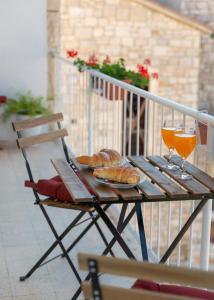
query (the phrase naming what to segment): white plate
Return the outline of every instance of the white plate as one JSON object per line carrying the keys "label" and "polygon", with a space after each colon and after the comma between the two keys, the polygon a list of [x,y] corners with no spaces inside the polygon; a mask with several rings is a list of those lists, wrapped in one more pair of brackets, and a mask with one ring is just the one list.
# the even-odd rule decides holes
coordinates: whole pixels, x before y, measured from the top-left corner
{"label": "white plate", "polygon": [[128,189],[132,188],[136,186],[144,181],[145,181],[145,176],[141,173],[139,172],[141,177],[140,182],[131,184],[126,183],[122,183],[116,182],[106,179],[96,178],[95,176],[96,181],[100,183],[101,184],[114,188],[124,189]]}
{"label": "white plate", "polygon": [[[121,166],[124,166],[127,162],[126,158],[124,157],[123,156],[119,162],[117,162],[119,163],[111,167]],[[92,167],[86,164],[81,164],[79,163],[80,166],[86,168],[93,170],[97,168],[102,168],[103,166]],[[107,166],[110,167],[112,166]]]}

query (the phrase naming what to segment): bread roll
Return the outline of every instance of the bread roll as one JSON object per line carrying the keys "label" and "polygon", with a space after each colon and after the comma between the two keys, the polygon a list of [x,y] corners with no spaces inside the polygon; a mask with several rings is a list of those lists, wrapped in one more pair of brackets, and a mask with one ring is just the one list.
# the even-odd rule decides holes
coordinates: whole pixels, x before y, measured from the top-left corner
{"label": "bread roll", "polygon": [[87,165],[91,167],[96,167],[111,166],[118,165],[121,160],[121,156],[116,150],[108,149],[101,149],[100,152],[91,156],[80,156],[76,158],[79,163]]}
{"label": "bread roll", "polygon": [[139,183],[140,181],[140,175],[137,170],[136,168],[126,167],[108,167],[104,168],[101,168],[94,170],[93,175],[98,178],[106,179],[118,182],[125,183],[133,184],[134,183]]}

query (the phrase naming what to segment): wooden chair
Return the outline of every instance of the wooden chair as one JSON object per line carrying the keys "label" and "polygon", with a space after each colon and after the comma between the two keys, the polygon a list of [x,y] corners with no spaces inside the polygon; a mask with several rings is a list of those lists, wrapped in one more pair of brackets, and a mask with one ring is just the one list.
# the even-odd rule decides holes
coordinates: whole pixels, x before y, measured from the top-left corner
{"label": "wooden chair", "polygon": [[[81,279],[76,268],[73,263],[68,254],[73,247],[77,244],[93,225],[95,225],[102,239],[106,246],[108,245],[107,241],[98,223],[99,216],[93,214],[94,209],[90,206],[84,205],[80,205],[73,203],[63,203],[57,199],[50,198],[42,199],[34,187],[33,191],[35,198],[35,202],[40,208],[56,240],[29,271],[26,275],[20,277],[20,281],[23,281],[31,276],[39,267],[60,256],[65,257],[67,260],[79,283],[81,283]],[[58,139],[61,140],[61,146],[63,150],[66,161],[70,163],[69,153],[64,137],[68,135],[66,128],[61,128],[61,121],[63,121],[63,117],[62,113],[57,113],[51,115],[12,123],[13,128],[16,132],[18,137],[17,142],[18,147],[22,152],[29,177],[31,183],[35,183],[28,156],[28,148],[34,145],[54,141]],[[59,236],[44,206],[52,206],[58,208],[62,208],[76,210],[80,211],[78,215],[74,218],[68,227]],[[66,250],[63,245],[62,241],[72,228],[89,220],[91,221]],[[31,128],[45,125],[46,127],[51,124],[54,125],[52,130],[41,134],[30,136],[23,136],[23,132]],[[62,249],[62,254],[59,255],[46,261],[45,260],[56,247],[57,245]],[[87,212],[89,214],[89,218],[83,219],[83,218]],[[113,255],[112,250],[111,253]]]}
{"label": "wooden chair", "polygon": [[[195,297],[177,295],[168,292],[166,293],[143,289],[133,288],[125,288],[114,286],[99,284],[98,273],[105,273],[118,276],[124,276],[134,278],[143,278],[143,280],[150,281],[166,282],[172,284],[180,284],[176,287],[180,289],[183,288],[190,291],[199,291],[206,294],[210,298],[200,298],[203,299],[214,299],[214,292],[208,291],[206,290],[192,289],[185,287],[188,286],[206,289],[214,289],[214,272],[208,272],[195,269],[194,270],[185,268],[169,266],[161,264],[154,264],[146,262],[140,262],[132,260],[111,258],[88,254],[78,254],[79,265],[82,270],[89,270],[91,275],[91,283],[87,281],[82,283],[82,288],[85,298],[85,299],[104,300],[140,300],[144,299],[149,300],[153,300],[168,299],[173,300],[196,299],[200,299]],[[184,287],[179,285],[186,285]]]}

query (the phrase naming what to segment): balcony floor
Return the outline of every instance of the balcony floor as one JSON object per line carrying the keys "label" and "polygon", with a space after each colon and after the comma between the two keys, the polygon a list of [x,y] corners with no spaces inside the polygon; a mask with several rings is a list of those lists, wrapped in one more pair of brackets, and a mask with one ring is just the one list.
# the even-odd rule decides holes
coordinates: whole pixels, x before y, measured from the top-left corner
{"label": "balcony floor", "polygon": [[[65,259],[59,258],[39,269],[29,279],[24,282],[19,282],[19,276],[24,275],[49,246],[54,239],[52,234],[38,206],[33,206],[33,195],[30,189],[24,188],[23,184],[27,176],[23,159],[20,152],[14,148],[0,151],[0,164],[1,168],[0,177],[1,194],[0,207],[0,300],[45,300],[49,299],[69,300],[78,286],[75,278],[69,268],[70,268]],[[49,155],[53,158],[60,157],[61,153],[57,151],[56,144],[49,144],[42,154],[37,146],[33,147],[32,151],[33,173],[39,178],[50,178],[55,172],[49,161]],[[76,254],[80,252],[102,253],[104,245],[98,237],[97,232],[93,228],[88,234],[77,246],[71,253],[71,258],[77,267]],[[59,233],[68,225],[76,213],[74,211],[52,208],[47,209]],[[80,231],[81,225],[71,232],[73,232],[64,243],[67,245],[77,236]],[[122,256],[120,249],[116,246],[114,249],[117,256]],[[112,238],[107,229],[103,229],[108,239]],[[131,284],[131,280],[125,280],[124,285]],[[56,248],[55,254],[60,254],[60,249]],[[127,233],[126,239],[132,239]],[[104,279],[105,283],[109,278]]]}

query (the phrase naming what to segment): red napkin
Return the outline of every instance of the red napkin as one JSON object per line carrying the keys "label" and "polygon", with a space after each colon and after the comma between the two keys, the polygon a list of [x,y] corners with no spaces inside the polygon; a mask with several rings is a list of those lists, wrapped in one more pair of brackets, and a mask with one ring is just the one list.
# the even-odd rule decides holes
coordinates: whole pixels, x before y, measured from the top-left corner
{"label": "red napkin", "polygon": [[5,96],[0,96],[0,104],[5,103],[6,103],[7,99],[7,97]]}
{"label": "red napkin", "polygon": [[36,189],[37,192],[42,195],[50,197],[55,198],[64,202],[73,202],[73,201],[67,189],[59,176],[56,176],[50,179],[40,179],[37,183],[33,183],[29,181],[25,181],[25,187],[30,187]]}
{"label": "red napkin", "polygon": [[200,299],[213,300],[214,298],[214,293],[210,291],[194,288],[178,285],[164,284],[160,284],[155,282],[142,280],[143,279],[139,279],[133,284],[132,288],[142,289],[147,290],[160,292],[174,295],[185,296]]}

